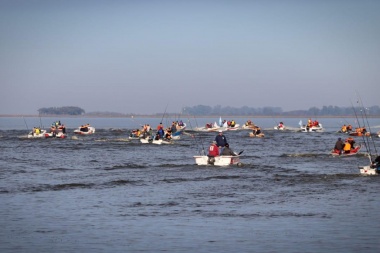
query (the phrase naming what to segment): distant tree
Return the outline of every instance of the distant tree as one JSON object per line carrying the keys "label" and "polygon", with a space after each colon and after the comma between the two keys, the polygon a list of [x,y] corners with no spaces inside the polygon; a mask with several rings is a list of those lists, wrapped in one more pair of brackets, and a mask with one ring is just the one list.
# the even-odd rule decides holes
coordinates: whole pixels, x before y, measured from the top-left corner
{"label": "distant tree", "polygon": [[42,115],[81,115],[85,113],[85,112],[82,108],[78,107],[70,106],[67,106],[63,107],[56,107],[42,108],[38,109],[39,114]]}

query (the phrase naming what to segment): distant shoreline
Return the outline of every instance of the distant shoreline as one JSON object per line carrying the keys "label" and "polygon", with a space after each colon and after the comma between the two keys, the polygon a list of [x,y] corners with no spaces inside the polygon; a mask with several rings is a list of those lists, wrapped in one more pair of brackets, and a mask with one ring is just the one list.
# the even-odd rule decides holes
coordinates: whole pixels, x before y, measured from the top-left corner
{"label": "distant shoreline", "polygon": [[[118,116],[112,115],[77,115],[79,116],[73,115],[41,115],[15,114],[0,114],[0,118],[13,117],[13,118],[22,117],[34,117],[49,118],[53,117],[60,118],[162,118],[162,115],[126,115],[122,116],[122,115]],[[278,115],[223,115],[222,117],[223,119],[240,118],[244,118],[248,119],[255,118],[355,118],[355,116],[353,115],[338,116],[328,115],[317,116],[313,115],[288,115],[284,116]],[[180,117],[177,115],[168,115],[164,118],[177,118],[181,119],[190,118],[212,118],[214,117],[219,119],[220,115],[210,115],[196,116],[190,115],[192,116],[183,115]],[[380,115],[367,115],[367,118],[380,118]]]}

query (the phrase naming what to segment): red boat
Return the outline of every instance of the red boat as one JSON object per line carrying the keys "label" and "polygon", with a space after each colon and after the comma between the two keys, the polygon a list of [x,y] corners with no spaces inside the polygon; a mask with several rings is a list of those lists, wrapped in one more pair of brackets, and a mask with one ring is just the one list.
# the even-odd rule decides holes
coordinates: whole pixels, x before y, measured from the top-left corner
{"label": "red boat", "polygon": [[361,144],[360,144],[356,146],[348,152],[343,151],[341,154],[339,150],[334,149],[331,151],[331,155],[336,156],[349,156],[356,155],[360,150],[362,146]]}

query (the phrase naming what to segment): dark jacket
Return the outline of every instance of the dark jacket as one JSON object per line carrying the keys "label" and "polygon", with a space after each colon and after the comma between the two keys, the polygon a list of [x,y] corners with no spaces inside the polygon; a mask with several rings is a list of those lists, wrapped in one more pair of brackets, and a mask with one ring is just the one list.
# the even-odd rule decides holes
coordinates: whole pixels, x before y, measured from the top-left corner
{"label": "dark jacket", "polygon": [[335,145],[334,149],[339,150],[343,150],[344,144],[342,140],[338,140]]}
{"label": "dark jacket", "polygon": [[228,147],[224,147],[222,152],[221,155],[234,156],[236,156],[236,154],[232,151],[233,150]]}
{"label": "dark jacket", "polygon": [[227,140],[225,136],[223,135],[218,134],[215,138],[215,140],[217,144],[217,146],[222,147],[224,147],[227,142]]}

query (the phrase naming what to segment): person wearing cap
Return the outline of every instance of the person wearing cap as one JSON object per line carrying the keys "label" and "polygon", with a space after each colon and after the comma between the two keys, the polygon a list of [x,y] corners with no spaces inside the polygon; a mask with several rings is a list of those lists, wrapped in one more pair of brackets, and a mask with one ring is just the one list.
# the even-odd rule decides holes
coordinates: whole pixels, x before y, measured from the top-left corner
{"label": "person wearing cap", "polygon": [[229,144],[227,143],[226,142],[224,149],[223,147],[223,151],[221,153],[222,157],[223,155],[230,156],[236,156],[236,154],[232,151],[233,150],[229,148]]}
{"label": "person wearing cap", "polygon": [[213,141],[209,147],[209,149],[208,156],[210,157],[214,157],[219,156],[219,149],[216,143],[216,141]]}
{"label": "person wearing cap", "polygon": [[220,152],[221,152],[223,147],[225,147],[225,145],[227,142],[227,140],[225,136],[224,136],[222,131],[220,129],[219,132],[217,136],[215,138],[216,143],[219,148]]}
{"label": "person wearing cap", "polygon": [[339,154],[341,154],[343,150],[344,144],[342,140],[340,139],[342,138],[338,138],[337,142],[335,144],[334,149],[339,151]]}

